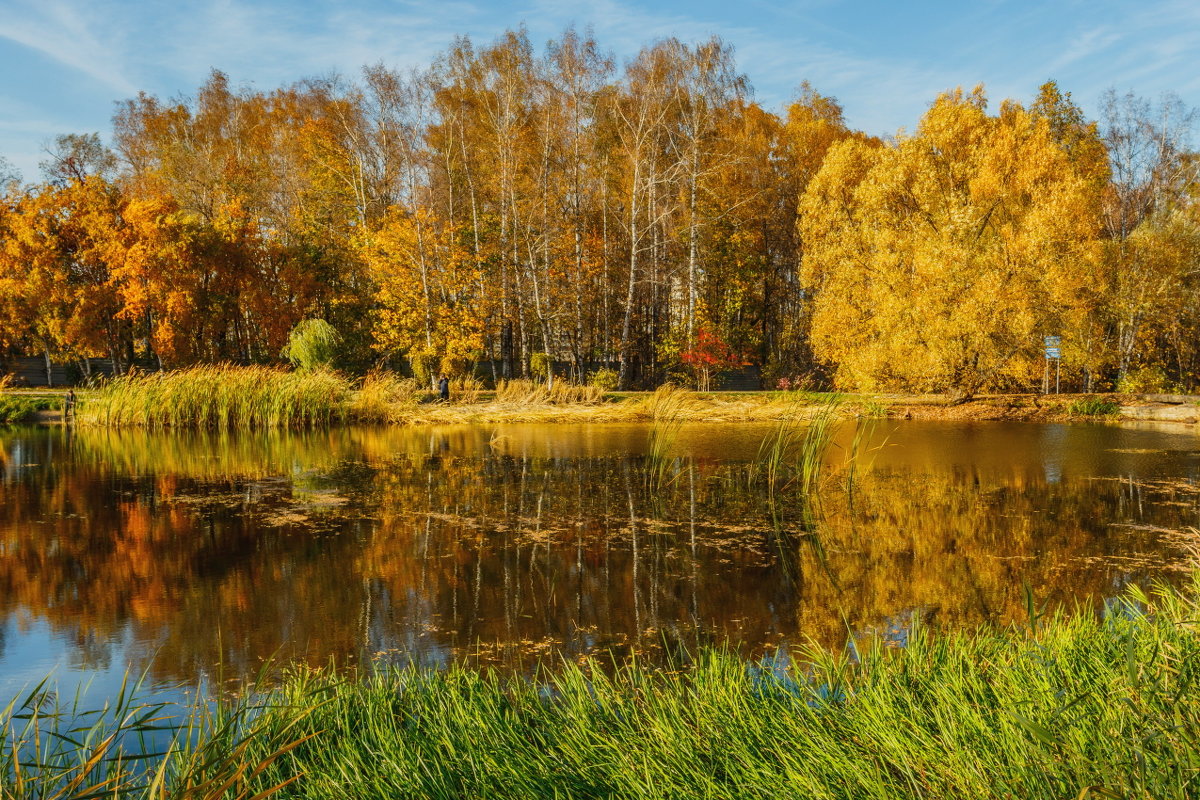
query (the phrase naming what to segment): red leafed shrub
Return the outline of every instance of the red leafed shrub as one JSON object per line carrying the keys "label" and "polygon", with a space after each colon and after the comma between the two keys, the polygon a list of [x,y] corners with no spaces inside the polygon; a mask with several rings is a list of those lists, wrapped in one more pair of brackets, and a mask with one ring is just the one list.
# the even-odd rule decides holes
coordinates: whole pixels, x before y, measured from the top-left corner
{"label": "red leafed shrub", "polygon": [[691,347],[680,354],[680,360],[694,372],[698,390],[709,392],[713,375],[723,370],[739,365],[740,359],[733,349],[714,332],[701,328],[697,333],[695,342]]}

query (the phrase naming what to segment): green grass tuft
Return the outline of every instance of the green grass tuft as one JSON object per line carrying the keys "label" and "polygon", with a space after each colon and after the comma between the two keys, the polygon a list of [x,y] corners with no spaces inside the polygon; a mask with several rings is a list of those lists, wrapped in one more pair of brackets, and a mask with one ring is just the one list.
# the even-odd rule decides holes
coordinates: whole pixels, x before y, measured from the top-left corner
{"label": "green grass tuft", "polygon": [[1112,399],[1100,397],[1083,397],[1072,402],[1068,407],[1067,411],[1071,416],[1098,417],[1113,416],[1119,413],[1120,405]]}
{"label": "green grass tuft", "polygon": [[42,397],[28,397],[9,395],[0,395],[0,424],[13,424],[31,421],[39,411],[56,408],[59,404],[55,399]]}

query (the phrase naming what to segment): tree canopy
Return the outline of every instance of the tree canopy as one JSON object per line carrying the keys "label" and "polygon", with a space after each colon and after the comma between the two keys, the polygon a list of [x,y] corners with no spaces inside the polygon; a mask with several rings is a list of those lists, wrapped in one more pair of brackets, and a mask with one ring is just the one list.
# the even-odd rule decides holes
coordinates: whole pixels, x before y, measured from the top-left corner
{"label": "tree canopy", "polygon": [[1088,390],[1152,375],[1164,386],[1194,387],[1199,380],[1197,157],[1188,149],[1192,114],[1171,97],[1156,106],[1133,96],[1110,96],[1094,122],[1053,81],[1037,89],[1028,105],[1009,100],[990,110],[983,90],[945,92],[912,132],[885,141],[851,129],[838,102],[805,82],[779,114],[757,104],[728,42],[656,41],[620,67],[593,38],[569,29],[539,51],[519,28],[481,45],[461,37],[426,68],[406,73],[370,64],[359,77],[310,79],[268,90],[242,87],[215,71],[192,97],[167,100],[143,94],[119,104],[110,137],[85,132],[58,137],[49,148],[42,183],[7,182],[0,214],[0,348],[70,358],[106,356],[117,366],[279,361],[290,332],[304,319],[322,319],[340,334],[340,366],[362,371],[379,362],[431,364],[452,374],[481,362],[497,378],[525,374],[537,352],[580,379],[597,368],[614,369],[624,387],[709,378],[695,369],[700,336],[729,348],[722,366],[756,365],[769,381],[832,381],[843,387],[961,391],[1029,387],[1038,381],[1042,336],[1062,336],[1066,376]]}

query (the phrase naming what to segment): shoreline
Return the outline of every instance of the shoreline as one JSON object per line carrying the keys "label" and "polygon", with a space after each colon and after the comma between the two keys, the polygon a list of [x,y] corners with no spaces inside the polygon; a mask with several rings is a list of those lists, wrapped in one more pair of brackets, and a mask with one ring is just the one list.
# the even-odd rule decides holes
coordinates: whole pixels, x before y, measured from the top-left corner
{"label": "shoreline", "polygon": [[[961,402],[942,395],[851,394],[841,396],[841,414],[846,417],[913,420],[974,421],[1078,422],[1086,421],[1200,423],[1200,396],[1167,395],[1071,394],[1054,395],[1010,394],[983,395]],[[415,426],[456,424],[653,422],[655,414],[641,406],[651,392],[609,394],[601,403],[499,403],[485,400],[468,403],[422,403],[404,407],[388,425]],[[774,422],[821,405],[821,398],[789,397],[787,392],[691,392],[677,419],[684,422],[735,423]],[[1071,404],[1094,397],[1112,403],[1116,412],[1098,415],[1070,413]],[[50,426],[66,424],[61,409],[37,411],[27,423]],[[62,393],[51,390],[7,392],[14,397],[59,397]]]}

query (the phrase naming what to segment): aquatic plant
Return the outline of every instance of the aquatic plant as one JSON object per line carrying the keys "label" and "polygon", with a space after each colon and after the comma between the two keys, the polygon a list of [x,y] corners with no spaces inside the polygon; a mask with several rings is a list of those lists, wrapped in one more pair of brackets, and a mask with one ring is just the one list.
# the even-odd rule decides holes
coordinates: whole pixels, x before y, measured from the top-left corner
{"label": "aquatic plant", "polygon": [[361,381],[351,401],[350,416],[357,421],[370,422],[396,422],[403,418],[404,411],[414,406],[424,392],[416,379],[402,377],[394,372],[382,370],[374,370],[366,375]]}
{"label": "aquatic plant", "polygon": [[574,384],[564,380],[555,381],[553,386],[525,379],[497,381],[495,396],[496,402],[523,405],[546,404],[598,404],[603,398],[603,392],[594,386]]}
{"label": "aquatic plant", "polygon": [[639,402],[641,412],[650,419],[667,421],[676,420],[681,420],[697,406],[695,393],[668,383],[661,386]]}
{"label": "aquatic plant", "polygon": [[678,475],[678,459],[675,453],[675,446],[687,412],[692,404],[692,392],[665,383],[642,402],[652,421],[648,442],[647,465],[647,479],[652,487],[659,490]]}
{"label": "aquatic plant", "polygon": [[[312,733],[291,736],[292,725],[262,718],[250,694],[233,701],[198,702],[188,706],[142,701],[142,679],[131,681],[128,675],[117,696],[98,708],[86,706],[80,693],[66,699],[47,688],[47,680],[10,701],[0,714],[0,795],[6,800],[83,800],[94,798],[140,797],[152,800],[265,800],[300,778],[297,774],[268,785],[263,773],[288,752],[313,737]],[[297,723],[311,713],[297,708]]]}
{"label": "aquatic plant", "polygon": [[864,465],[864,460],[868,461],[867,466],[874,461],[874,456],[885,446],[889,437],[885,436],[881,442],[872,447],[866,446],[872,441],[874,432],[878,424],[875,417],[869,417],[865,420],[856,420],[854,432],[848,445],[845,449],[844,458],[845,483],[847,492],[852,501],[855,487],[855,482]]}
{"label": "aquatic plant", "polygon": [[807,493],[817,486],[826,453],[833,441],[841,415],[842,399],[835,394],[821,398],[815,405],[807,405],[807,398],[792,402],[791,410],[780,418],[772,432],[762,441],[750,472],[751,481],[763,480],[774,491],[798,481],[802,492]]}

